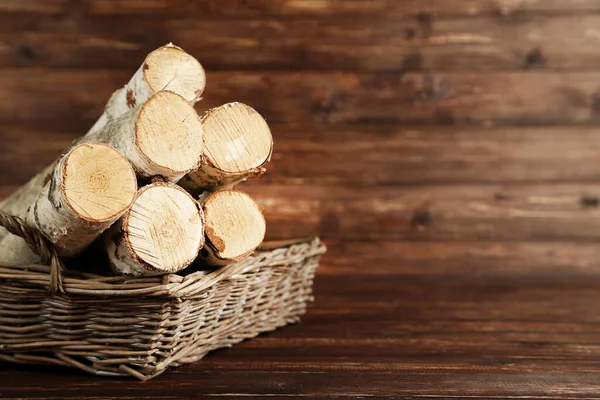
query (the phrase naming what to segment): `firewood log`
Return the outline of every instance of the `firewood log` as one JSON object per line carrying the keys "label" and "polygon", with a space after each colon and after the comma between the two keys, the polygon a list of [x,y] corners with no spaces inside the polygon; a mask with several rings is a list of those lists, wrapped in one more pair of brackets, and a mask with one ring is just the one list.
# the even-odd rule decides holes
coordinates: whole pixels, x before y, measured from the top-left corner
{"label": "firewood log", "polygon": [[112,119],[116,118],[133,108],[137,107],[158,91],[171,91],[180,95],[192,105],[200,99],[205,87],[206,81],[205,71],[200,63],[193,57],[180,48],[170,43],[149,53],[145,60],[127,84],[113,93],[105,107],[104,113],[90,130],[89,133],[98,131]]}
{"label": "firewood log", "polygon": [[[206,79],[204,69],[198,61],[180,48],[171,44],[168,44],[150,53],[128,83],[113,94],[108,101],[103,114],[87,133],[91,135],[100,131],[111,121],[142,104],[155,93],[162,90],[168,90],[180,95],[192,105],[199,100],[205,87]],[[23,216],[27,209],[37,198],[41,192],[56,163],[56,161],[44,170],[0,203],[0,209],[12,215]],[[0,228],[0,240],[8,233],[4,228]]]}
{"label": "firewood log", "polygon": [[211,190],[232,188],[236,184],[250,177],[262,175],[265,171],[264,165],[270,160],[273,147],[273,140],[269,127],[261,115],[252,108],[242,103],[229,103],[208,111],[202,119],[205,144],[202,163],[201,167],[185,176],[179,183],[183,187],[192,193],[198,194],[206,190]]}
{"label": "firewood log", "polygon": [[122,153],[132,164],[137,174],[144,178],[159,175],[170,181],[177,181],[190,171],[196,169],[200,164],[204,145],[201,121],[193,107],[180,95],[167,91],[159,91],[138,107],[112,120],[101,129],[84,137],[82,141],[92,141],[110,144]]}
{"label": "firewood log", "polygon": [[140,189],[133,202],[132,206],[114,226],[107,232],[105,245],[112,268],[115,274],[137,276],[159,273],[174,273],[183,269],[195,260],[204,243],[204,217],[200,205],[185,190],[174,184],[162,182],[155,182]]}
{"label": "firewood log", "polygon": [[[58,254],[63,257],[72,257],[83,250],[123,215],[131,205],[137,190],[137,182],[135,174],[129,162],[120,153],[110,146],[99,143],[85,143],[74,147],[58,161],[49,181],[44,187],[40,195],[27,211],[25,220],[28,225],[39,230],[52,242]],[[38,262],[39,258],[31,251],[23,240],[16,236],[10,235],[5,237],[1,244],[0,259],[6,262],[25,264]]]}
{"label": "firewood log", "polygon": [[234,190],[223,190],[211,193],[201,197],[206,221],[206,243],[202,254],[208,263],[215,265],[225,265],[243,258],[252,253],[263,241],[266,230],[266,223],[260,208],[250,196],[240,191]]}

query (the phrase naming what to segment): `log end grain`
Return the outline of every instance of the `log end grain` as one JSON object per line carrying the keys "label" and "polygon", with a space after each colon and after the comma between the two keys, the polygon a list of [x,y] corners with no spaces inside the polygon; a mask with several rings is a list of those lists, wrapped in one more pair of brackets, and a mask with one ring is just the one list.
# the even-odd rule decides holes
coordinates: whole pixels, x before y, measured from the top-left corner
{"label": "log end grain", "polygon": [[[137,182],[132,166],[117,150],[105,144],[89,142],[75,146],[58,161],[48,181],[23,217],[27,225],[38,230],[47,237],[60,257],[73,257],[82,251],[98,237],[130,207],[137,192]],[[41,261],[18,236],[9,235],[2,240],[0,257],[3,261],[18,264],[26,264]],[[32,192],[26,198],[39,190],[32,186]],[[45,175],[41,174],[39,180]]]}
{"label": "log end grain", "polygon": [[136,122],[135,143],[148,162],[158,171],[162,171],[164,176],[182,176],[186,173],[199,167],[201,162],[204,144],[202,123],[194,108],[180,95],[167,91],[161,91],[152,96],[142,106]]}
{"label": "log end grain", "polygon": [[202,121],[206,133],[205,137],[206,145],[205,155],[208,161],[216,168],[222,171],[235,174],[256,169],[266,163],[269,159],[272,151],[273,141],[269,127],[263,117],[251,107],[241,103],[229,103],[211,110],[206,115]]}
{"label": "log end grain", "polygon": [[199,193],[204,189],[229,188],[241,181],[253,176],[261,176],[266,170],[262,167],[270,160],[273,149],[273,140],[270,129],[263,117],[251,107],[241,103],[229,103],[211,110],[202,118],[205,145],[201,167],[185,176],[180,183],[184,187],[194,193]]}
{"label": "log end grain", "polygon": [[137,191],[137,181],[133,170],[129,162],[116,150],[110,146],[98,143],[86,143],[75,147],[67,155],[63,163],[61,188],[66,204],[82,219],[93,222],[102,222],[112,220],[119,217],[130,206]]}
{"label": "log end grain", "polygon": [[138,193],[130,210],[124,215],[118,235],[111,237],[108,249],[109,258],[117,273],[129,275],[142,275],[150,273],[163,272],[173,273],[181,270],[194,261],[204,243],[204,216],[199,204],[191,196],[178,186],[166,183],[154,183],[141,189]]}
{"label": "log end grain", "polygon": [[150,53],[147,57],[142,67],[144,78],[150,88],[154,91],[168,90],[181,94],[186,101],[191,102],[197,101],[201,96],[205,88],[206,82],[206,78],[204,69],[200,63],[195,58],[188,54],[179,47],[171,45],[166,45]]}
{"label": "log end grain", "polygon": [[206,246],[209,253],[209,261],[221,265],[238,260],[252,253],[263,241],[266,230],[266,223],[260,208],[248,194],[234,190],[223,190],[208,195],[204,202],[204,209],[206,221]]}

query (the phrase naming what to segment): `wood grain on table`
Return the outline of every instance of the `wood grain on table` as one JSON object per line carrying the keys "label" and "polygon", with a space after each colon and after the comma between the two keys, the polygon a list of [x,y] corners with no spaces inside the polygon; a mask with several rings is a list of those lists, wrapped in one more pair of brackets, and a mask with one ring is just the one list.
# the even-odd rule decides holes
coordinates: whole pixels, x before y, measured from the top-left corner
{"label": "wood grain on table", "polygon": [[301,323],[213,353],[196,364],[174,369],[145,384],[128,379],[103,379],[64,369],[0,364],[0,398],[92,399],[283,398],[446,398],[600,398],[600,50],[600,3],[594,0],[223,0],[219,1],[107,0],[0,0],[0,197],[4,197],[56,158],[73,139],[85,133],[98,116],[112,91],[125,83],[149,51],[172,40],[197,57],[207,69],[208,86],[198,112],[229,101],[247,102],[263,114],[270,124],[275,140],[275,153],[267,175],[243,186],[265,209],[269,239],[287,239],[319,234],[329,246],[315,281],[315,299]]}

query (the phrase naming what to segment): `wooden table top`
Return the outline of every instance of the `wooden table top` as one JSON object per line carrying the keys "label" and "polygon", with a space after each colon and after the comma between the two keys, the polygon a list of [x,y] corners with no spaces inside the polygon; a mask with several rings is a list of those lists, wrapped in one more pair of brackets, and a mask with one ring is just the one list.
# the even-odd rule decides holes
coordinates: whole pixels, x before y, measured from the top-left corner
{"label": "wooden table top", "polygon": [[275,152],[267,176],[243,186],[264,207],[270,240],[320,235],[329,247],[315,280],[315,298],[302,322],[213,353],[197,363],[169,371],[149,382],[95,377],[67,369],[0,364],[0,398],[80,399],[303,398],[600,398],[600,127],[600,49],[597,28],[600,24],[600,5],[597,1],[341,0],[236,0],[198,2],[139,0],[4,0],[0,4],[0,197],[8,194],[57,157],[72,140],[85,132],[99,114],[112,91],[125,83],[150,50],[171,41],[198,57],[208,71],[208,86],[198,112],[229,101],[248,102],[267,118],[275,138]]}

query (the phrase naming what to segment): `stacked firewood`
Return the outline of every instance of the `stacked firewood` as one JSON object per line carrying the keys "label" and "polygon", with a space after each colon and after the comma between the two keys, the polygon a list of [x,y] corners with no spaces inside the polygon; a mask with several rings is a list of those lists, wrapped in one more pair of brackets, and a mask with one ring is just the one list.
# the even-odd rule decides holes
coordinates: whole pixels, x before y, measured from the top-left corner
{"label": "stacked firewood", "polygon": [[[25,222],[45,235],[61,257],[70,258],[79,254],[97,239],[101,240],[115,274],[138,275],[181,271],[200,256],[212,265],[224,265],[250,255],[261,243],[265,234],[265,221],[260,208],[247,194],[233,189],[234,185],[251,177],[262,175],[271,156],[273,144],[271,133],[264,119],[252,107],[239,103],[229,103],[211,110],[200,119],[193,106],[201,98],[206,82],[204,69],[198,61],[178,47],[170,44],[150,53],[128,83],[110,97],[103,113],[87,134],[77,140],[52,164],[0,204],[0,209],[23,218]],[[0,241],[0,261],[16,264],[28,264],[40,261],[21,239],[3,231]]]}

